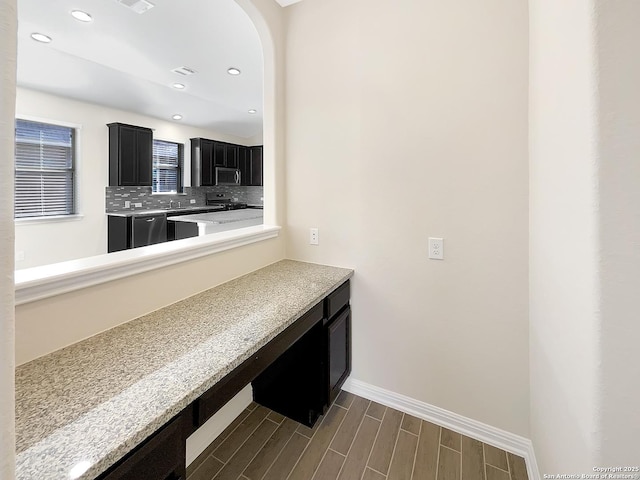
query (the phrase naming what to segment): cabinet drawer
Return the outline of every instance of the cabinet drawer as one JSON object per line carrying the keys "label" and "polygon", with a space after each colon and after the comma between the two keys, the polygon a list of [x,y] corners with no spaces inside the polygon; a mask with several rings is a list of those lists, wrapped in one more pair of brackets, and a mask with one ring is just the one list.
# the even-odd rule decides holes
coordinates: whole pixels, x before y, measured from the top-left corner
{"label": "cabinet drawer", "polygon": [[348,280],[339,287],[325,299],[325,318],[329,319],[339,312],[343,307],[349,303],[350,293],[350,281]]}
{"label": "cabinet drawer", "polygon": [[100,476],[98,480],[139,480],[178,479],[185,476],[186,449],[186,440],[184,432],[185,415],[181,414],[153,435],[120,463],[111,470]]}

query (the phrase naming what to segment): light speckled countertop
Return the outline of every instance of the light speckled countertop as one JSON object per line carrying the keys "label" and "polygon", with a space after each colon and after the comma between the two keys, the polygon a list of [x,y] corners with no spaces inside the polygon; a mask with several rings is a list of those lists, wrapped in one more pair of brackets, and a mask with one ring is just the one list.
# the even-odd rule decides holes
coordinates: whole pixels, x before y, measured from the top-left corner
{"label": "light speckled countertop", "polygon": [[206,223],[219,224],[230,223],[245,220],[263,218],[263,211],[260,209],[238,209],[229,211],[219,212],[203,213],[175,216],[170,217],[169,220],[174,221],[179,221],[197,223]]}
{"label": "light speckled countertop", "polygon": [[[161,309],[83,341],[16,368],[16,463],[18,479],[92,479],[104,471],[287,327],[352,275],[352,270],[284,260]],[[70,477],[73,467],[85,473]]]}

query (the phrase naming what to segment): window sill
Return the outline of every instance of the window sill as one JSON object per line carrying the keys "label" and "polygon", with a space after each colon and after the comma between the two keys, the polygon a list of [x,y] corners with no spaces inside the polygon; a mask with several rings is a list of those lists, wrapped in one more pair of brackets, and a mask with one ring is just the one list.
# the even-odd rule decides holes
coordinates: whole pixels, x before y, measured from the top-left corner
{"label": "window sill", "polygon": [[77,221],[84,219],[84,215],[80,214],[74,214],[72,215],[46,216],[40,217],[31,217],[15,218],[14,220],[16,226],[24,225],[41,224],[62,222]]}
{"label": "window sill", "polygon": [[164,243],[97,256],[15,271],[15,304],[19,305],[65,293],[193,259],[257,242],[277,237],[282,227],[278,226],[260,225],[177,241]]}

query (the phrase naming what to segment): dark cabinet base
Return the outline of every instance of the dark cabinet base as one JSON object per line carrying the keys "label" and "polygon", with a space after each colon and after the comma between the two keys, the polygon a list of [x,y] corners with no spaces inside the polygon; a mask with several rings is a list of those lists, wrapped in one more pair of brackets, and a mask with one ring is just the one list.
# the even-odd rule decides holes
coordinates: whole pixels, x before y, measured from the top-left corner
{"label": "dark cabinet base", "polygon": [[347,281],[326,298],[318,307],[322,306],[324,319],[312,328],[252,382],[255,401],[260,404],[305,425],[312,427],[321,414],[323,415],[336,398],[351,370],[351,313],[349,305],[350,283]]}
{"label": "dark cabinet base", "polygon": [[326,410],[325,394],[321,380],[324,376],[323,351],[323,328],[320,321],[268,368],[253,382],[254,401],[311,428],[316,421]]}

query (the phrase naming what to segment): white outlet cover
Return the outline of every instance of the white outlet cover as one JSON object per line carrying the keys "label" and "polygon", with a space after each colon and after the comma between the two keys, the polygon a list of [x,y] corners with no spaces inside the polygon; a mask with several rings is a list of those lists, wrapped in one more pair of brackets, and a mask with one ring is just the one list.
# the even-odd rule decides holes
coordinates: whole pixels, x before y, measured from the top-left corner
{"label": "white outlet cover", "polygon": [[429,237],[429,259],[442,260],[444,259],[444,251],[443,238]]}

